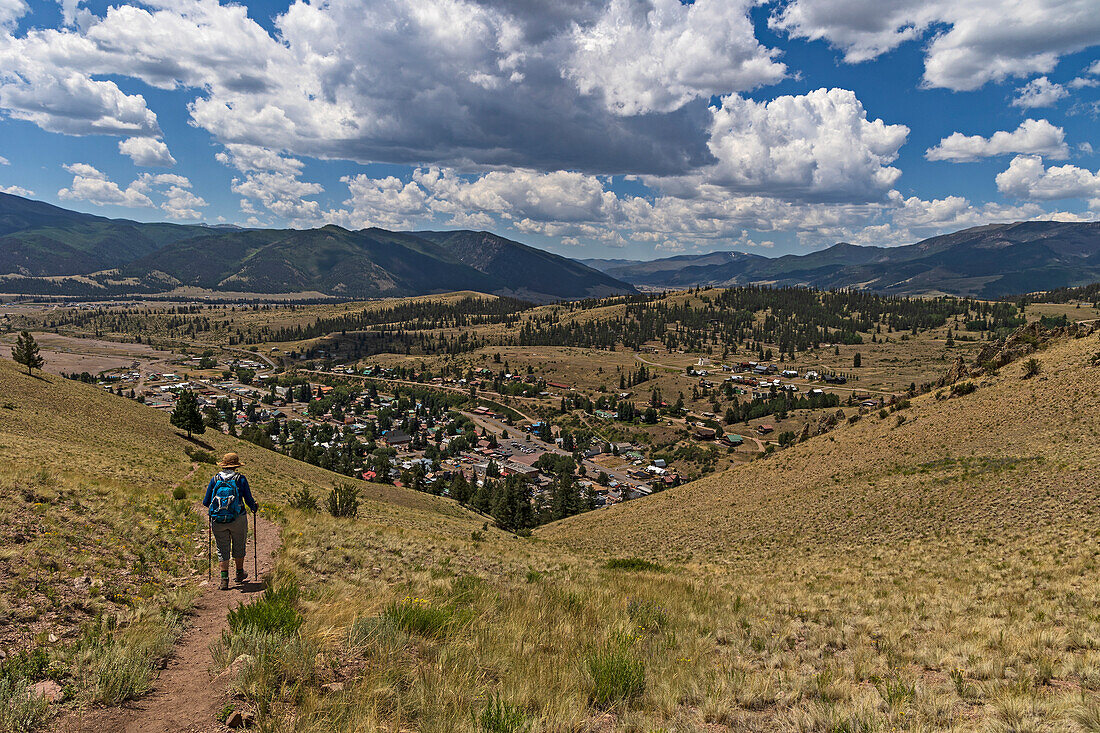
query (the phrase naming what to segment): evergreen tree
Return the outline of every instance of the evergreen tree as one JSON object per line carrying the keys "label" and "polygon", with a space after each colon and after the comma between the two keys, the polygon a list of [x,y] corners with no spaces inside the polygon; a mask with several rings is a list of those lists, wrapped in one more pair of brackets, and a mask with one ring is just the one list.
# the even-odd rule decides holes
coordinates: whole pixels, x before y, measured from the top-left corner
{"label": "evergreen tree", "polygon": [[13,360],[27,368],[27,374],[30,375],[35,368],[41,369],[44,363],[44,358],[40,355],[37,343],[31,334],[27,331],[22,331],[17,338],[16,343],[12,350],[12,356]]}
{"label": "evergreen tree", "polygon": [[170,421],[172,425],[186,431],[189,439],[195,434],[201,434],[205,432],[206,426],[198,406],[197,398],[193,392],[187,391],[181,393],[176,405],[171,414]]}

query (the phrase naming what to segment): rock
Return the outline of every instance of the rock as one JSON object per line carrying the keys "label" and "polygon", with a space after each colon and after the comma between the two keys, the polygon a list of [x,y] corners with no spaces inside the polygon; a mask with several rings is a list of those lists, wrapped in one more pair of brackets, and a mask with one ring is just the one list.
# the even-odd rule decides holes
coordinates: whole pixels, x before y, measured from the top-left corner
{"label": "rock", "polygon": [[50,702],[54,702],[62,698],[63,694],[63,690],[57,682],[50,680],[45,680],[34,684],[31,689],[32,695],[44,698]]}
{"label": "rock", "polygon": [[219,679],[227,677],[231,680],[237,678],[241,673],[254,659],[251,655],[245,654],[241,654],[220,674],[216,677]]}
{"label": "rock", "polygon": [[345,686],[343,682],[333,682],[322,685],[322,689],[324,689],[330,692],[338,692],[343,691]]}
{"label": "rock", "polygon": [[254,715],[250,711],[234,710],[226,720],[227,727],[235,729],[249,727],[254,723]]}
{"label": "rock", "polygon": [[56,644],[59,640],[59,639],[56,634],[50,633],[48,636],[48,641],[52,644]]}

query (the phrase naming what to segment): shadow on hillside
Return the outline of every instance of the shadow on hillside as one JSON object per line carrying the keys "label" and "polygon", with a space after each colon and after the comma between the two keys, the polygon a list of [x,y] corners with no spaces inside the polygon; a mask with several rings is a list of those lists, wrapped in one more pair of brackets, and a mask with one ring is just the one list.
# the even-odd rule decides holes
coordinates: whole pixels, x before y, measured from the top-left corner
{"label": "shadow on hillside", "polygon": [[52,380],[48,378],[45,374],[36,374],[32,373],[22,372],[24,375],[29,376],[37,380],[50,384],[52,384]]}
{"label": "shadow on hillside", "polygon": [[212,451],[214,446],[201,440],[194,436],[188,437],[185,433],[177,432],[177,435],[185,440],[198,446],[208,451]]}

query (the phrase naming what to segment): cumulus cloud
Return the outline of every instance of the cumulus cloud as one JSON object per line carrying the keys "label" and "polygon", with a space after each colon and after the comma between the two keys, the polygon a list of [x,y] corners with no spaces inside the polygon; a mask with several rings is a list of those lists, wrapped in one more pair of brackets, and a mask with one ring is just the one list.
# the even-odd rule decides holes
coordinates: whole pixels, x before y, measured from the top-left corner
{"label": "cumulus cloud", "polygon": [[670,112],[696,98],[751,89],[778,81],[785,76],[785,65],[774,60],[777,54],[757,42],[749,15],[750,3],[742,0],[699,0],[688,5],[676,0],[612,0],[601,18],[591,26],[575,26],[571,39],[574,48],[565,72],[584,94],[600,94],[609,110],[618,115],[636,115],[653,111]]}
{"label": "cumulus cloud", "polygon": [[119,141],[119,152],[130,157],[136,165],[143,167],[170,167],[175,165],[176,161],[170,153],[167,145],[159,139],[134,137]]}
{"label": "cumulus cloud", "polygon": [[956,132],[940,141],[936,146],[927,150],[925,156],[928,160],[937,161],[972,162],[982,158],[1010,154],[1042,155],[1054,158],[1067,158],[1069,153],[1063,129],[1045,120],[1026,119],[1014,132],[998,131],[988,138],[979,135],[969,136]]}
{"label": "cumulus cloud", "polygon": [[137,187],[133,183],[125,189],[109,179],[107,175],[89,164],[76,163],[62,166],[75,176],[69,188],[63,188],[58,191],[58,197],[63,200],[85,201],[99,206],[111,205],[135,208],[155,206],[151,199]]}
{"label": "cumulus cloud", "polygon": [[14,25],[16,21],[29,10],[25,0],[0,0],[0,29]]}
{"label": "cumulus cloud", "polygon": [[[1021,199],[1040,200],[1074,199],[1078,198],[1100,200],[1100,171],[1095,172],[1073,165],[1046,167],[1039,156],[1018,156],[1011,161],[1008,168],[996,176],[997,187],[1001,193]],[[1094,201],[1093,208],[1098,207]]]}
{"label": "cumulus cloud", "polygon": [[1053,83],[1047,77],[1043,76],[1032,80],[1018,89],[1017,95],[1012,102],[1013,106],[1029,109],[1031,108],[1052,106],[1061,99],[1069,95],[1062,84]]}
{"label": "cumulus cloud", "polygon": [[769,102],[757,102],[734,95],[722,98],[721,106],[713,108],[709,147],[718,163],[705,171],[706,182],[736,191],[759,193],[798,200],[837,201],[865,201],[881,198],[900,176],[900,170],[888,164],[894,161],[910,130],[905,126],[867,119],[866,110],[853,92],[841,89],[819,89],[803,95],[779,97]]}
{"label": "cumulus cloud", "polygon": [[25,197],[30,197],[34,195],[33,191],[24,188],[16,185],[6,186],[0,185],[0,193],[3,193]]}
{"label": "cumulus cloud", "polygon": [[204,199],[183,187],[172,185],[165,193],[165,200],[161,205],[161,209],[165,211],[168,218],[176,220],[192,220],[201,218],[200,209],[208,205]]}
{"label": "cumulus cloud", "polygon": [[923,38],[930,29],[938,29],[925,51],[924,84],[961,91],[975,89],[987,83],[1050,72],[1062,56],[1100,44],[1100,17],[1092,0],[972,0],[966,3],[955,0],[790,0],[776,9],[769,21],[772,27],[796,37],[827,41],[844,52],[846,61],[853,63],[874,59],[906,42]]}
{"label": "cumulus cloud", "polygon": [[58,197],[63,200],[84,201],[100,206],[119,206],[129,208],[153,208],[158,206],[152,196],[163,199],[159,206],[170,219],[196,219],[200,217],[199,209],[208,205],[204,199],[190,191],[192,184],[188,178],[174,174],[157,174],[143,173],[124,188],[112,180],[106,173],[86,163],[75,163],[62,166],[75,177],[69,187],[58,190]]}

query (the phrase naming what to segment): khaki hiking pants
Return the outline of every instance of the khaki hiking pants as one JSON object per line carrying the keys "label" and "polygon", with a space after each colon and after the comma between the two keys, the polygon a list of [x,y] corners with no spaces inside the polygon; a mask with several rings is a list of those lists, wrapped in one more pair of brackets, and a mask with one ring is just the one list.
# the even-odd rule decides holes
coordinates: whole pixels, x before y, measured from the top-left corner
{"label": "khaki hiking pants", "polygon": [[[213,536],[216,544],[219,560],[223,562],[228,561],[230,555],[235,559],[246,558],[246,546],[248,531],[247,511],[232,521],[225,523],[216,522],[211,520]],[[229,552],[232,545],[232,553]]]}

